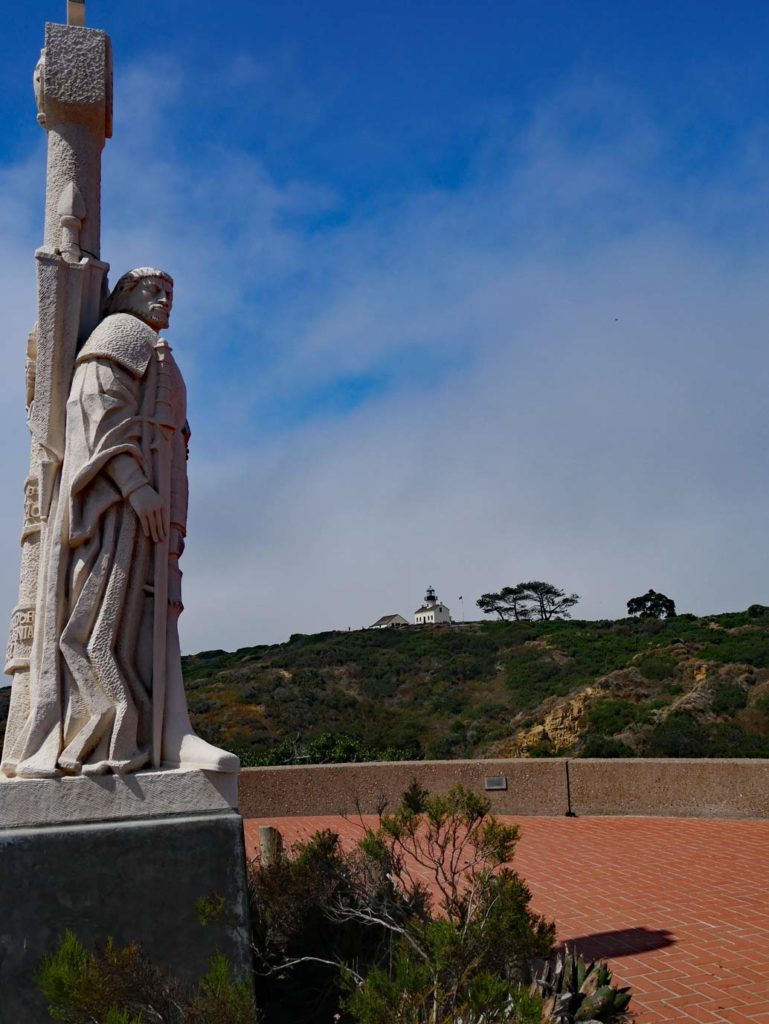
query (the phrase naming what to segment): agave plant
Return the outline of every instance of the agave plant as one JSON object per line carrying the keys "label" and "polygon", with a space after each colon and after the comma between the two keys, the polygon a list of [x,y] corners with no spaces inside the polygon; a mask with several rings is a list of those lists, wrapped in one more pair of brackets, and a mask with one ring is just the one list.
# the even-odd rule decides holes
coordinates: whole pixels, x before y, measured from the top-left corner
{"label": "agave plant", "polygon": [[538,992],[543,1001],[543,1020],[550,1024],[605,1024],[627,1020],[627,1010],[631,996],[628,988],[619,988],[612,985],[612,973],[605,962],[592,962],[588,965],[583,958],[566,949],[553,960],[549,961],[532,983],[532,992]]}

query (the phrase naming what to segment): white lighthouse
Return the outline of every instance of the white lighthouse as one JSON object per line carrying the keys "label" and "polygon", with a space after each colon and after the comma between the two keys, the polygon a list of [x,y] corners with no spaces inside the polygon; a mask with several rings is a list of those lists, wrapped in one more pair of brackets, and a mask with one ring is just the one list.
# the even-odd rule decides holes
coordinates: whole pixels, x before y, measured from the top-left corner
{"label": "white lighthouse", "polygon": [[442,602],[438,601],[434,588],[429,586],[423,604],[414,614],[414,622],[417,625],[430,624],[449,624],[451,620],[449,609]]}

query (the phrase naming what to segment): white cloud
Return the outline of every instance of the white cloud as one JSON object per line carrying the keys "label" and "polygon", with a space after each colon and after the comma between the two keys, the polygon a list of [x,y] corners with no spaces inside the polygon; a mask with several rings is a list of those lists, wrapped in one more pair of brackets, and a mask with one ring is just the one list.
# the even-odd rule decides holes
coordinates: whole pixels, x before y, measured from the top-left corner
{"label": "white cloud", "polygon": [[[584,595],[578,611],[587,616],[619,616],[628,598],[653,586],[673,596],[682,610],[713,611],[766,600],[767,424],[764,391],[769,374],[765,300],[769,250],[764,243],[741,246],[750,224],[764,222],[765,156],[754,140],[733,176],[683,189],[665,182],[656,165],[667,143],[630,100],[593,85],[548,101],[521,138],[490,138],[465,186],[412,194],[369,214],[318,227],[315,211],[342,208],[341,198],[314,182],[277,183],[257,158],[236,148],[185,156],[170,131],[185,77],[171,66],[172,101],[158,106],[160,72],[149,67],[124,77],[118,133],[105,160],[105,254],[117,271],[144,262],[164,264],[178,280],[173,340],[189,378],[193,438],[190,534],[185,563],[184,647],[189,650],[281,640],[293,632],[363,625],[388,612],[412,613],[429,583],[457,614],[460,593],[469,616],[478,593],[526,578],[544,578]],[[23,338],[33,310],[30,220],[40,198],[15,167],[16,194],[0,203],[0,224],[10,224],[0,296],[14,312],[9,328],[8,395],[0,413],[7,437],[21,438]],[[371,374],[386,385],[352,412],[302,413],[304,396],[344,376]],[[12,606],[16,567],[7,524],[19,518],[23,458],[13,455],[0,512],[5,554],[0,592]]]}

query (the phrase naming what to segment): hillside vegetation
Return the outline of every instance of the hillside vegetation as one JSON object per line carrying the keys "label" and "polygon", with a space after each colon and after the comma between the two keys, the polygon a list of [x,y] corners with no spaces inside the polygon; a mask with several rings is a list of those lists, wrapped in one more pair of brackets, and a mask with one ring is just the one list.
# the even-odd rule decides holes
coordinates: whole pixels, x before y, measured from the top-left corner
{"label": "hillside vegetation", "polygon": [[[239,752],[247,764],[410,758],[454,758],[528,755],[769,757],[769,609],[754,605],[749,611],[701,618],[684,615],[665,620],[482,622],[463,625],[295,635],[286,644],[202,653],[183,659],[189,701],[195,727],[209,740]],[[0,717],[4,723],[9,690],[0,690]]]}
{"label": "hillside vegetation", "polygon": [[749,612],[700,618],[681,616],[667,620],[487,622],[453,626],[295,635],[283,645],[204,653],[185,659],[185,673],[194,723],[207,738],[238,750],[251,763],[357,759],[365,757],[442,758],[565,754],[593,756],[769,756],[769,611],[755,605]]}

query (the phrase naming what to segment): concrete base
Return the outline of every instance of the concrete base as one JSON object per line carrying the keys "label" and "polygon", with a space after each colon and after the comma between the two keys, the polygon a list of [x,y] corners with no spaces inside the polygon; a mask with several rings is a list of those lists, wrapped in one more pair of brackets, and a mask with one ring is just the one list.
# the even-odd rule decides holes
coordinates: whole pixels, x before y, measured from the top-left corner
{"label": "concrete base", "polygon": [[100,822],[228,811],[238,807],[238,775],[183,769],[143,770],[129,775],[78,776],[39,780],[0,777],[0,829],[73,823]]}
{"label": "concrete base", "polygon": [[[152,962],[185,981],[194,982],[206,971],[212,954],[221,951],[242,979],[250,975],[249,929],[242,820],[234,810],[229,809],[86,824],[63,823],[41,827],[0,829],[0,1024],[37,1024],[48,1019],[45,1001],[33,980],[43,957],[52,952],[66,929],[71,929],[89,949],[112,937],[120,945],[137,941]],[[227,920],[203,926],[198,919],[195,901],[214,893],[225,898]]]}

